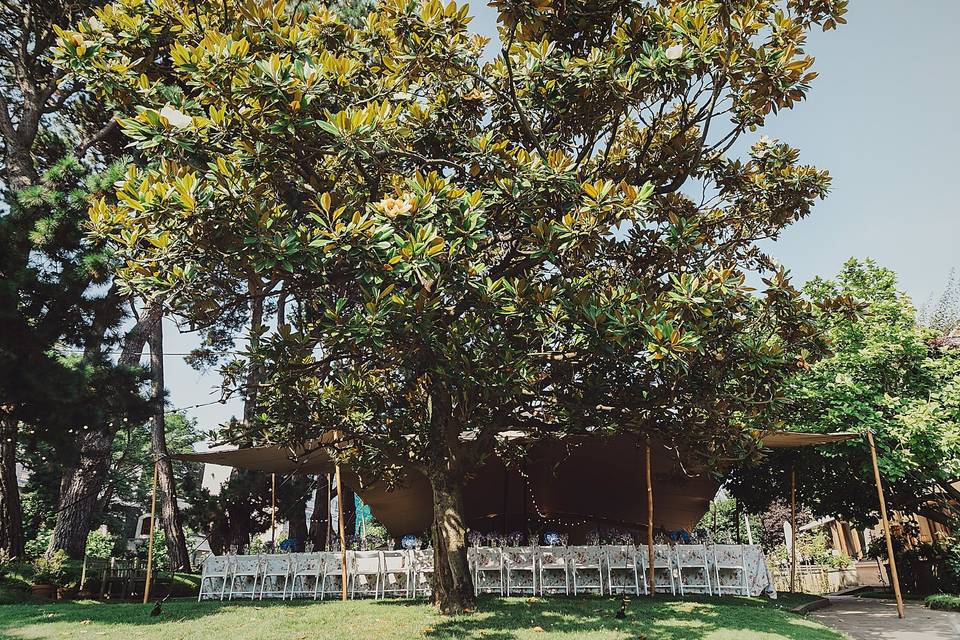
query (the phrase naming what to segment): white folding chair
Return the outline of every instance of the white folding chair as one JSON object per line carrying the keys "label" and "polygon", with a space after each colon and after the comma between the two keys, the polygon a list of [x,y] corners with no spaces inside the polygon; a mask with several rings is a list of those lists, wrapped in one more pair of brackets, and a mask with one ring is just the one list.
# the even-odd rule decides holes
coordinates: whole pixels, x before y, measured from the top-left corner
{"label": "white folding chair", "polygon": [[230,574],[230,556],[215,556],[211,554],[204,561],[198,598],[198,602],[206,596],[210,597],[217,592],[217,586],[219,586],[219,600],[223,600]]}
{"label": "white folding chair", "polygon": [[378,598],[380,594],[382,568],[381,561],[381,551],[355,551],[349,564],[350,578],[350,598],[355,599],[359,585],[361,596],[371,594],[371,585],[373,598]]}
{"label": "white folding chair", "polygon": [[230,588],[228,600],[232,600],[235,593],[241,595],[247,595],[247,589],[237,590],[236,588],[238,580],[243,586],[252,579],[252,585],[249,592],[250,598],[252,601],[256,595],[258,580],[260,576],[261,560],[260,556],[236,556],[233,565],[233,569],[230,582]]}
{"label": "white folding chair", "polygon": [[[323,570],[320,588],[320,599],[323,600],[327,592],[327,586],[329,582],[333,582],[333,591],[339,595],[341,594],[342,584],[342,576],[344,573],[344,569],[342,565],[342,558],[340,552],[327,552],[323,554]],[[355,552],[347,551],[348,563],[350,562],[350,555]],[[349,582],[350,574],[348,570],[347,574],[348,582],[347,586],[349,590]]]}
{"label": "white folding chair", "polygon": [[706,545],[676,545],[675,549],[677,564],[680,595],[684,596],[686,592],[712,594],[708,556]]}
{"label": "white folding chair", "polygon": [[612,596],[617,588],[621,594],[631,590],[636,595],[640,595],[640,582],[637,567],[637,555],[635,546],[622,545],[604,546],[606,564],[608,593]]}
{"label": "white folding chair", "polygon": [[570,594],[570,578],[568,568],[568,553],[566,547],[542,547],[537,549],[537,562],[539,569],[539,587],[541,595],[548,594],[553,591],[562,589],[565,596]]}
{"label": "white folding chair", "polygon": [[639,581],[639,587],[643,595],[649,595],[649,568],[648,545],[636,545],[636,565]]}
{"label": "white folding chair", "polygon": [[676,595],[676,582],[674,574],[675,565],[673,547],[668,544],[654,544],[654,585],[657,591],[669,586],[672,595]]}
{"label": "white folding chair", "polygon": [[745,551],[743,545],[714,545],[712,549],[716,596],[722,596],[724,592],[749,596],[750,594],[745,558]]}
{"label": "white folding chair", "polygon": [[[290,555],[271,555],[265,557],[262,564],[259,599],[263,599],[265,595],[272,597],[278,596],[285,600],[290,580],[291,560]],[[282,581],[282,590],[280,585]],[[267,587],[269,582],[269,590]]]}
{"label": "white folding chair", "polygon": [[[510,596],[514,590],[521,592],[528,592],[535,596],[537,592],[537,585],[536,548],[532,546],[524,547],[510,547],[503,550],[503,564],[505,573],[506,589],[506,595]],[[529,583],[522,577],[529,574]],[[517,578],[519,573],[520,580],[518,584]]]}
{"label": "white folding chair", "polygon": [[[588,590],[597,589],[601,596],[603,592],[603,555],[600,546],[573,546],[568,548],[568,555],[573,585],[573,594],[577,595],[581,589]],[[583,579],[595,573],[597,577],[595,582]]]}
{"label": "white folding chair", "polygon": [[432,579],[434,567],[434,558],[432,549],[414,549],[412,552],[413,572],[412,585],[412,597],[416,597],[419,593],[428,594],[432,593]]}
{"label": "white folding chair", "polygon": [[381,583],[380,593],[383,598],[388,594],[401,594],[407,597],[412,597],[411,589],[413,584],[412,580],[413,572],[412,554],[409,550],[380,551],[381,557],[380,561],[383,572]]}
{"label": "white folding chair", "polygon": [[[311,594],[315,601],[319,592],[324,563],[324,555],[311,553],[309,554],[301,554],[293,563],[291,586],[289,593],[291,600],[296,597]],[[308,588],[308,582],[310,578],[314,579],[312,588]]]}
{"label": "white folding chair", "polygon": [[472,551],[473,559],[475,595],[484,592],[495,592],[502,596],[504,592],[503,577],[503,555],[500,548],[492,547],[474,547]]}

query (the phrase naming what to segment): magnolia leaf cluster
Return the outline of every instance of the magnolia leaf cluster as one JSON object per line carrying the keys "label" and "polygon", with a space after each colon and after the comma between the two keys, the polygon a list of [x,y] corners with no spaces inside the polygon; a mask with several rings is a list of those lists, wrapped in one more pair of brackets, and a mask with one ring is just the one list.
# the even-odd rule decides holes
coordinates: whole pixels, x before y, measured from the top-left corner
{"label": "magnolia leaf cluster", "polygon": [[627,430],[696,449],[713,466],[745,453],[751,428],[775,423],[782,380],[816,358],[824,346],[812,322],[814,310],[758,245],[808,213],[830,188],[827,172],[802,164],[797,151],[785,143],[760,139],[741,158],[728,155],[732,146],[774,114],[804,98],[815,73],[804,47],[807,31],[843,23],[845,0],[624,2],[499,0],[499,45],[471,33],[466,4],[385,0],[363,20],[348,24],[322,5],[308,11],[276,1],[239,3],[118,0],[60,36],[55,62],[115,104],[122,129],[140,155],[117,188],[116,201],[100,200],[90,208],[90,232],[109,241],[122,261],[118,276],[127,288],[160,298],[199,325],[257,299],[273,299],[290,309],[274,329],[259,325],[251,363],[263,372],[254,440],[296,442],[334,432],[380,468],[410,464],[430,474],[467,474],[511,431],[542,437]]}

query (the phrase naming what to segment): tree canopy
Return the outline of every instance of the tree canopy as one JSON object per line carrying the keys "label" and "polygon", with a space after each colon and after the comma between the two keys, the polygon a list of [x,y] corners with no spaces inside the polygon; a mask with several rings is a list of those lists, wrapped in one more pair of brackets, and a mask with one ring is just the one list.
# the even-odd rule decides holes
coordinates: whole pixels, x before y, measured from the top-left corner
{"label": "tree canopy", "polygon": [[[953,519],[941,497],[957,498],[953,483],[960,479],[960,349],[937,340],[938,334],[917,324],[913,303],[897,286],[895,273],[869,260],[851,260],[834,279],[815,278],[805,288],[809,296],[851,296],[863,307],[857,318],[833,314],[819,314],[818,322],[831,343],[832,353],[792,380],[787,393],[791,409],[788,423],[791,429],[824,433],[838,431],[873,432],[877,441],[880,471],[888,485],[888,499],[894,509],[926,515],[943,523]],[[738,472],[732,484],[734,493],[756,511],[771,501],[789,494],[788,468],[797,466],[799,500],[818,516],[838,516],[860,524],[875,523],[877,508],[872,472],[865,442],[856,439],[847,443],[774,454],[760,467]]]}
{"label": "tree canopy", "polygon": [[[321,6],[309,12],[277,2],[143,2],[120,0],[60,35],[56,62],[125,112],[120,128],[152,162],[130,168],[113,201],[101,199],[90,209],[91,231],[110,240],[122,263],[117,275],[128,289],[161,298],[199,326],[269,299],[280,311],[275,329],[253,320],[250,365],[227,367],[227,383],[256,402],[256,413],[240,423],[236,440],[294,443],[330,434],[354,463],[383,473],[410,468],[428,475],[435,492],[436,593],[447,612],[470,607],[459,486],[509,431],[540,437],[628,430],[694,449],[712,466],[747,454],[756,418],[772,419],[782,381],[822,351],[812,308],[758,244],[807,214],[830,187],[827,172],[800,163],[798,151],[779,141],[757,140],[743,159],[726,155],[740,137],[803,98],[816,74],[804,49],[807,31],[843,22],[845,0],[626,2],[499,1],[500,47],[488,62],[489,41],[469,32],[466,5],[387,0],[355,28]],[[760,275],[765,287],[759,295],[746,283],[748,274]]]}

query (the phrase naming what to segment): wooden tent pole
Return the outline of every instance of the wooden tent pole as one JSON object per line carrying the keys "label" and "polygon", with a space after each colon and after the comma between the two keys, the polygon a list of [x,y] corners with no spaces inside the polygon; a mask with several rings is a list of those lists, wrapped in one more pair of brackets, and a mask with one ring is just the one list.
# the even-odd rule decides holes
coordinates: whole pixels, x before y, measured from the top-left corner
{"label": "wooden tent pole", "polygon": [[653,527],[654,529],[654,510],[652,481],[651,454],[651,447],[648,439],[645,450],[647,502],[648,511],[647,526],[648,566],[648,572],[649,592],[651,596],[655,594],[655,567],[654,538]]}
{"label": "wooden tent pole", "polygon": [[875,443],[872,432],[867,430],[867,438],[871,455],[872,464],[879,502],[891,573],[891,577],[894,590],[899,618],[904,618],[904,607],[894,553],[888,517],[879,470]]}
{"label": "wooden tent pole", "polygon": [[343,498],[343,490],[340,465],[335,465],[335,474],[337,490],[338,520],[341,559],[341,572],[342,600],[347,601],[347,551],[345,537],[345,528]]}
{"label": "wooden tent pole", "polygon": [[796,513],[796,476],[795,467],[791,467],[791,559],[790,582],[790,591],[795,592],[796,581],[797,548]]}
{"label": "wooden tent pole", "polygon": [[275,540],[276,524],[276,474],[271,472],[271,496],[272,500],[271,507],[271,546],[272,552],[276,552]]}
{"label": "wooden tent pole", "polygon": [[158,477],[158,464],[155,460],[152,487],[151,512],[149,532],[148,549],[147,563],[143,603],[146,604],[149,602],[152,577],[152,568],[153,552],[154,534],[156,510],[156,500]]}

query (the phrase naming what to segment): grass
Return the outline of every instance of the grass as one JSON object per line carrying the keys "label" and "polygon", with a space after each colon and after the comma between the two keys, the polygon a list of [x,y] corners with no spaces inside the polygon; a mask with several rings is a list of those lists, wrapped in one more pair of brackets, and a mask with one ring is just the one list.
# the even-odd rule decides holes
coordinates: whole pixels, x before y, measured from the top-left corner
{"label": "grass", "polygon": [[150,617],[148,604],[81,602],[0,606],[0,639],[84,638],[90,640],[177,640],[219,638],[234,640],[336,640],[407,640],[415,637],[427,640],[711,640],[841,640],[841,635],[785,609],[800,602],[792,596],[776,603],[754,598],[637,599],[629,603],[626,620],[615,620],[618,601],[612,598],[483,598],[475,614],[443,619],[428,603],[408,601],[295,602],[230,603],[172,600],[164,604],[162,616]]}
{"label": "grass", "polygon": [[960,611],[960,596],[948,594],[936,594],[927,597],[925,600],[925,605],[931,609],[935,609],[951,611]]}

